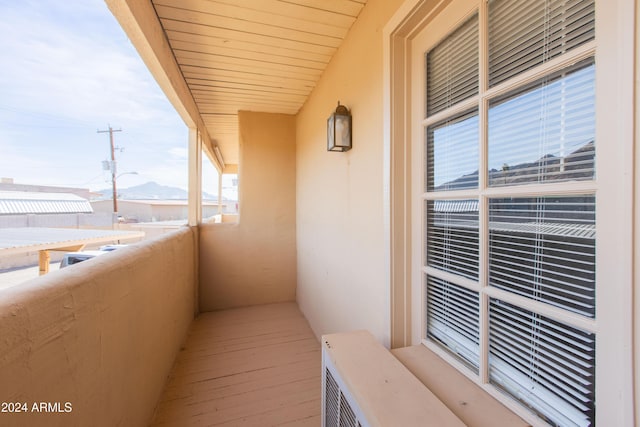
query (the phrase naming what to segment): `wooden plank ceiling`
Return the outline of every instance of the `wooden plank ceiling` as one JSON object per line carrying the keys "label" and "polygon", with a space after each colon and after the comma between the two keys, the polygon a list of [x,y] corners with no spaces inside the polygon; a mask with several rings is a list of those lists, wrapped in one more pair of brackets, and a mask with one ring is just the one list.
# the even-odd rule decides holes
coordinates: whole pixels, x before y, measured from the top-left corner
{"label": "wooden plank ceiling", "polygon": [[294,114],[300,109],[365,4],[367,0],[151,0],[184,77],[188,85],[209,133],[220,148],[226,164],[238,164],[238,140],[237,111],[242,110]]}

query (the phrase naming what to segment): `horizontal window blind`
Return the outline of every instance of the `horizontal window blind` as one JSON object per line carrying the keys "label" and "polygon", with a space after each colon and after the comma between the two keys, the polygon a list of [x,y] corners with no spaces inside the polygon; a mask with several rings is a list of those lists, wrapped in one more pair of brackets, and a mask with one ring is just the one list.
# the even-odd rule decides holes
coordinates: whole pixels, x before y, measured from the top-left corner
{"label": "horizontal window blind", "polygon": [[433,48],[426,55],[426,64],[427,74],[426,79],[428,95],[426,109],[428,116],[432,115],[473,96],[478,94],[478,15],[476,14]]}
{"label": "horizontal window blind", "polygon": [[489,373],[491,383],[532,409],[553,425],[570,426],[590,426],[595,416],[595,335],[563,324],[496,299],[490,299],[489,308],[489,332],[490,340]]}
{"label": "horizontal window blind", "polygon": [[479,245],[477,200],[439,200],[439,201],[426,201],[426,262],[428,266],[475,280],[478,280],[478,267]]}
{"label": "horizontal window blind", "polygon": [[[428,200],[422,202],[424,234],[422,247],[426,338],[443,348],[478,373],[488,368],[490,383],[552,425],[589,426],[595,422],[595,334],[571,326],[576,315],[593,320],[596,315],[596,225],[595,58],[562,61],[563,68],[544,68],[545,63],[595,39],[595,0],[488,0],[487,32],[489,43],[488,53],[480,49],[478,16],[458,20],[463,23],[426,53],[426,116],[438,113],[438,121],[431,119],[425,127],[424,191]],[[586,180],[584,194],[574,194],[569,185],[565,194],[560,183]],[[534,67],[543,77],[532,82],[512,79]],[[490,88],[500,84],[501,88],[480,93],[479,75],[488,75]],[[541,303],[555,307],[553,320],[538,313]],[[495,298],[497,289],[518,296],[508,303]],[[478,94],[478,103],[462,112],[459,103]],[[480,336],[489,338],[481,358]],[[478,113],[485,104],[488,108],[486,116]],[[508,192],[494,187],[511,187]],[[480,259],[488,264],[482,269]]]}
{"label": "horizontal window blind", "polygon": [[489,199],[489,285],[591,317],[595,317],[595,196],[574,196],[570,197],[553,197]]}
{"label": "horizontal window blind", "polygon": [[427,336],[442,344],[447,350],[476,372],[478,372],[479,362],[479,300],[478,293],[432,276],[425,275],[427,299]]}
{"label": "horizontal window blind", "polygon": [[584,44],[595,39],[595,0],[590,0],[489,0],[489,85],[493,86]]}
{"label": "horizontal window blind", "polygon": [[517,185],[535,182],[555,182],[593,179],[595,172],[595,66],[592,58],[568,69],[548,76],[542,80],[490,102],[488,127],[489,139],[488,157],[489,165],[489,182],[491,186]]}
{"label": "horizontal window blind", "polygon": [[478,188],[478,115],[476,110],[451,118],[428,127],[426,131],[426,150],[425,185],[427,191],[443,191]]}

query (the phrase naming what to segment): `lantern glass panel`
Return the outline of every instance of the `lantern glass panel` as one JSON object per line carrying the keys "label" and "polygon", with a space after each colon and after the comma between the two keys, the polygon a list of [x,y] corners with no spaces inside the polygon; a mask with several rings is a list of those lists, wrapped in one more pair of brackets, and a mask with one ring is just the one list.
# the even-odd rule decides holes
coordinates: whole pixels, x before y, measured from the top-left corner
{"label": "lantern glass panel", "polygon": [[344,150],[350,148],[351,140],[351,136],[350,123],[349,116],[336,115],[335,133],[335,137],[336,145],[340,146]]}
{"label": "lantern glass panel", "polygon": [[335,151],[336,147],[335,146],[335,138],[334,123],[335,115],[333,114],[328,118],[327,123],[327,149],[330,151]]}

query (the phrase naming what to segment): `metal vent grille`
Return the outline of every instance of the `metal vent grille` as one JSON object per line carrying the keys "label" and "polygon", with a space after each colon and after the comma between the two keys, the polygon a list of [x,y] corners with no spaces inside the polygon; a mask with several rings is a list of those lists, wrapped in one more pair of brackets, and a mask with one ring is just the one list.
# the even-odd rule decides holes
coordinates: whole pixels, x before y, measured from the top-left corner
{"label": "metal vent grille", "polygon": [[325,427],[362,427],[362,425],[358,420],[350,404],[335,380],[329,369],[325,369]]}
{"label": "metal vent grille", "polygon": [[325,416],[326,426],[338,426],[339,422],[340,390],[335,380],[327,368],[325,371],[326,379],[325,384]]}

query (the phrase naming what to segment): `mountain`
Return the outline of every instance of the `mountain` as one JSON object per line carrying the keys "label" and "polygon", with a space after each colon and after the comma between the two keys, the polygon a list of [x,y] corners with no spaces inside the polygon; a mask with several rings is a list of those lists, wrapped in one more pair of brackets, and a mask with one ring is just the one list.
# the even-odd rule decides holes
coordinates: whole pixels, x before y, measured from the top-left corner
{"label": "mountain", "polygon": [[[188,197],[188,192],[180,188],[166,186],[153,182],[147,182],[147,183],[127,188],[118,188],[118,199],[127,200],[186,200]],[[96,199],[110,199],[112,195],[112,188],[96,191],[102,195]],[[216,196],[207,193],[203,193],[203,199],[208,200],[217,200]]]}
{"label": "mountain", "polygon": [[[563,158],[550,154],[546,154],[534,161],[510,165],[504,164],[501,170],[491,169],[488,174],[489,184],[493,186],[523,184],[535,182],[564,181],[587,179],[592,179],[595,166],[595,146],[594,141],[590,141]],[[434,188],[435,191],[454,190],[469,188],[476,188],[478,184],[478,171],[476,170]]]}
{"label": "mountain", "polygon": [[547,154],[533,162],[517,164],[512,166],[505,164],[501,171],[493,169],[489,172],[489,180],[493,185],[519,184],[535,182],[566,181],[592,179],[595,168],[595,146],[594,141],[590,141],[577,149],[563,158],[552,154]]}

